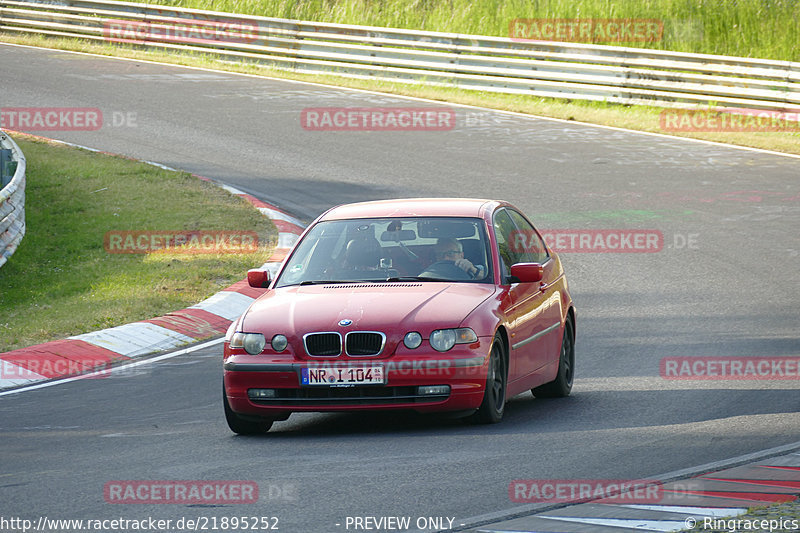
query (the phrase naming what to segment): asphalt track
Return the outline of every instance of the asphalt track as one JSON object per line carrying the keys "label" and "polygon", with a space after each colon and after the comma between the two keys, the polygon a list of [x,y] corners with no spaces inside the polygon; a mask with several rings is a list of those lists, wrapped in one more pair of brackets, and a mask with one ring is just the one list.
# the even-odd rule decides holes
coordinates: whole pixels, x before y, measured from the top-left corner
{"label": "asphalt track", "polygon": [[[675,139],[456,107],[457,128],[444,132],[310,132],[300,126],[300,112],[307,107],[422,106],[399,98],[282,81],[0,45],[0,107],[90,107],[102,110],[107,125],[95,132],[33,132],[180,168],[229,183],[307,219],[336,203],[405,196],[471,196],[507,199],[517,204],[542,228],[624,228],[661,230],[665,248],[657,253],[562,254],[578,310],[577,381],[570,399],[536,400],[526,393],[511,400],[503,424],[486,427],[415,415],[343,414],[294,415],[261,438],[234,437],[222,418],[220,349],[215,346],[101,379],[84,380],[0,398],[0,515],[33,518],[148,518],[278,516],[280,531],[307,533],[345,531],[346,516],[440,516],[461,519],[514,507],[507,490],[513,479],[639,479],[797,441],[800,430],[798,381],[673,381],[659,377],[659,361],[666,356],[797,356],[800,352],[800,236],[800,159]],[[192,480],[255,480],[262,490],[259,504],[234,506],[116,505],[103,502],[103,485],[112,480]],[[136,121],[114,126],[112,118],[134,116]]]}

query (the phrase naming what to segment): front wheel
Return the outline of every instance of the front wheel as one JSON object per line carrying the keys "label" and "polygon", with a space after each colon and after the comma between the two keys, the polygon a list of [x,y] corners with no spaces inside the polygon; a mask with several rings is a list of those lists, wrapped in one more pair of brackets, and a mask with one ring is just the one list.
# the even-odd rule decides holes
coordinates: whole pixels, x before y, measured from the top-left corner
{"label": "front wheel", "polygon": [[273,424],[271,420],[252,421],[243,418],[233,412],[229,404],[223,384],[223,404],[226,421],[231,431],[241,435],[254,435],[267,433]]}
{"label": "front wheel", "polygon": [[569,395],[573,385],[575,361],[574,341],[575,339],[573,326],[571,320],[568,318],[565,323],[564,331],[559,359],[559,364],[556,377],[553,381],[532,389],[533,395],[540,398],[546,398],[565,397]]}
{"label": "front wheel", "polygon": [[475,422],[487,424],[500,422],[504,414],[506,395],[506,382],[507,376],[504,344],[501,335],[496,334],[492,345],[484,397],[479,409],[472,417]]}

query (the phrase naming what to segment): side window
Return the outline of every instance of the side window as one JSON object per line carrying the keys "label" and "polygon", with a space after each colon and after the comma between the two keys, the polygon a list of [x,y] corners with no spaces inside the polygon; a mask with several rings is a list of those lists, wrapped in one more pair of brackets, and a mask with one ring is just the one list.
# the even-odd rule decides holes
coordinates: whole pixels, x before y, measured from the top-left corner
{"label": "side window", "polygon": [[546,247],[542,239],[538,233],[521,214],[508,208],[507,212],[515,224],[518,231],[515,233],[510,245],[519,255],[519,262],[533,262],[543,264],[549,259]]}
{"label": "side window", "polygon": [[510,275],[510,269],[511,265],[520,262],[518,255],[513,249],[512,243],[516,233],[516,227],[504,208],[496,212],[493,219],[494,230],[497,242],[501,266],[501,279],[504,280]]}

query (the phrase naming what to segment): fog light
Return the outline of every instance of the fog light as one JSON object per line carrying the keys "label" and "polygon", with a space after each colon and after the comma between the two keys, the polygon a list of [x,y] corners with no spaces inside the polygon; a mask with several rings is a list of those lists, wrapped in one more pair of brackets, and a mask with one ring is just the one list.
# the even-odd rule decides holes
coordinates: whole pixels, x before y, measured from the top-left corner
{"label": "fog light", "polygon": [[249,389],[248,394],[249,398],[253,399],[276,398],[277,396],[277,391],[274,389]]}
{"label": "fog light", "polygon": [[422,337],[420,333],[414,331],[406,334],[403,341],[405,346],[410,349],[416,349],[421,345],[422,341]]}
{"label": "fog light", "polygon": [[448,395],[450,392],[450,385],[436,385],[434,386],[419,386],[417,390],[417,395]]}
{"label": "fog light", "polygon": [[286,348],[288,344],[288,340],[286,336],[279,334],[273,337],[271,341],[271,345],[273,349],[277,352],[281,352]]}

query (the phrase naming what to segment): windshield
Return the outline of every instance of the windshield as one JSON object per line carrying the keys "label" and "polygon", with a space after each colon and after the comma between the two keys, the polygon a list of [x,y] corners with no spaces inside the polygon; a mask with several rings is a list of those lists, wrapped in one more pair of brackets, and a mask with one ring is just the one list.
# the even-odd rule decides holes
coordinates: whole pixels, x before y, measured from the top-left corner
{"label": "windshield", "polygon": [[276,287],[303,284],[366,281],[448,281],[488,283],[492,280],[491,263],[483,220],[478,218],[424,217],[405,218],[353,219],[321,222],[315,225],[296,247],[277,282]]}

